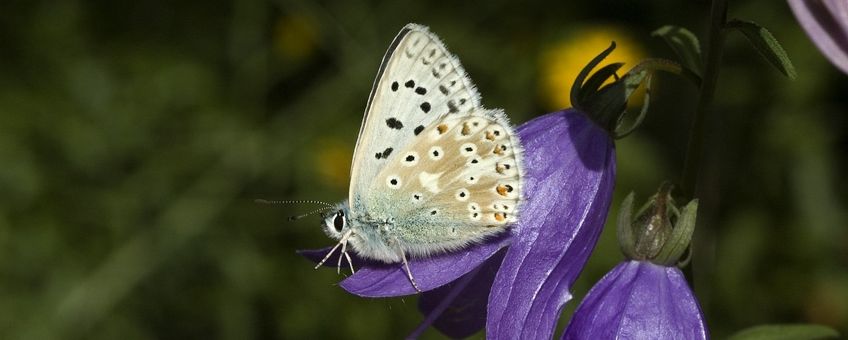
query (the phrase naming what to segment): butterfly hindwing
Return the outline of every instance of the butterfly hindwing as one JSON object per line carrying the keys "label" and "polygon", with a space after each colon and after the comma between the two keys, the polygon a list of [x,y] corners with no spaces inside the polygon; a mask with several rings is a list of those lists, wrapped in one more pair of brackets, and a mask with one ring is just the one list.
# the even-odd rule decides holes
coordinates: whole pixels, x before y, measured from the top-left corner
{"label": "butterfly hindwing", "polygon": [[502,231],[516,220],[518,204],[521,198],[520,158],[521,152],[518,142],[502,114],[496,111],[475,110],[466,115],[448,115],[428,126],[377,175],[368,191],[383,193],[379,195],[369,195],[369,205],[392,212],[394,219],[394,235],[403,249],[414,255],[426,255],[430,253],[456,249]]}

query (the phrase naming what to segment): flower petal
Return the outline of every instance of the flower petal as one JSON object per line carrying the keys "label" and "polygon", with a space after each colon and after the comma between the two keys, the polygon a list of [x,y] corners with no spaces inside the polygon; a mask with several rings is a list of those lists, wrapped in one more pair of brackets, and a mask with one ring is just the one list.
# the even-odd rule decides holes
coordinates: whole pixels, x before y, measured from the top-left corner
{"label": "flower petal", "polygon": [[504,257],[506,250],[501,250],[485,262],[478,268],[459,279],[446,285],[424,293],[419,299],[418,308],[426,316],[424,321],[416,331],[421,331],[431,324],[442,333],[452,338],[466,338],[481,330],[486,324],[486,305],[492,283]]}
{"label": "flower petal", "polygon": [[[417,284],[422,291],[428,291],[453,281],[477,267],[510,242],[511,238],[508,232],[480,244],[460,251],[434,255],[426,258],[410,259],[409,264],[410,270]],[[418,293],[412,285],[402,264],[395,263],[364,266],[351,276],[341,282],[341,287],[353,294],[365,297],[385,297],[409,295]]]}
{"label": "flower petal", "polygon": [[599,281],[590,291],[576,311],[563,335],[563,339],[594,339],[605,338],[628,339],[706,339],[708,335],[700,308],[685,280],[681,271],[675,267],[665,267],[648,262],[628,261],[619,264]]}
{"label": "flower petal", "polygon": [[487,338],[551,338],[562,307],[571,297],[569,290],[595,245],[606,218],[612,195],[615,175],[615,157],[613,143],[607,132],[592,122],[580,111],[566,110],[537,118],[517,128],[524,148],[525,192],[527,199],[522,206],[519,224],[513,230],[515,236],[496,277],[489,298],[487,329]]}
{"label": "flower petal", "polygon": [[787,0],[797,19],[810,38],[823,54],[837,67],[848,75],[848,3],[844,0],[822,0],[818,1],[800,0]]}

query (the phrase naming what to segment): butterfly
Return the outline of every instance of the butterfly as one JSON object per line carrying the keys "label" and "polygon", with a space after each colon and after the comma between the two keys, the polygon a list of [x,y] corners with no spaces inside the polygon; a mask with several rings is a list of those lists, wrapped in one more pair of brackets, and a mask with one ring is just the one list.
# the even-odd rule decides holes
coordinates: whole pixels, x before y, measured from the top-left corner
{"label": "butterfly", "polygon": [[480,96],[456,57],[450,54],[440,39],[425,26],[409,23],[397,35],[383,58],[370,94],[354,152],[348,200],[336,205],[323,216],[323,230],[338,243],[316,267],[321,266],[339,247],[353,270],[347,250],[348,245],[361,257],[392,263],[402,263],[413,288],[420,291],[409,268],[408,258],[459,250],[502,232],[518,221],[522,192],[521,144],[502,110],[484,109],[480,103]]}

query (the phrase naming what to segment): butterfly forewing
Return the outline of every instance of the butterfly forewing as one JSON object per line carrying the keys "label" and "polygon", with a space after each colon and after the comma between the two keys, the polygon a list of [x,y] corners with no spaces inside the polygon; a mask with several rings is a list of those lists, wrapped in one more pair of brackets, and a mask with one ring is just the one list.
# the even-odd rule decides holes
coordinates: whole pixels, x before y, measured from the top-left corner
{"label": "butterfly forewing", "polygon": [[425,27],[409,23],[396,37],[385,56],[370,96],[355,150],[351,177],[350,200],[352,209],[359,209],[360,197],[380,170],[403,149],[426,127],[448,113],[467,113],[479,106],[479,97],[456,58],[449,53],[442,42]]}

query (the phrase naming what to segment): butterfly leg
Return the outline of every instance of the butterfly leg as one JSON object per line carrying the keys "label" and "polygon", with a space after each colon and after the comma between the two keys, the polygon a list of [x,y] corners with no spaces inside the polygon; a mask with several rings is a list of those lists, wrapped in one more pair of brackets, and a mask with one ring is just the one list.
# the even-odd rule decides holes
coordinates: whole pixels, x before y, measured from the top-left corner
{"label": "butterfly leg", "polygon": [[403,251],[399,251],[400,254],[402,258],[405,269],[407,273],[409,279],[415,290],[420,293],[422,292],[420,288],[418,286],[412,275],[407,259],[404,252]]}
{"label": "butterfly leg", "polygon": [[345,256],[350,267],[352,275],[353,274],[355,274],[355,272],[351,259],[350,255],[346,252],[344,252],[344,256]]}
{"label": "butterfly leg", "polygon": [[[347,239],[348,238],[344,237],[342,243],[341,253],[338,259],[337,266],[337,274],[340,274],[340,272],[342,265],[342,261],[343,257],[347,256]],[[348,256],[348,261],[350,264],[350,260]]]}
{"label": "butterfly leg", "polygon": [[335,251],[342,243],[340,242],[336,244],[327,254],[327,255],[313,268],[317,270],[320,267],[328,260]]}
{"label": "butterfly leg", "polygon": [[[331,256],[336,250],[340,246],[342,246],[342,253],[346,256],[348,256],[348,260],[350,263],[349,255],[346,254],[346,247],[348,240],[352,235],[354,231],[350,230],[341,239],[313,269],[317,269],[323,265]],[[341,254],[339,260],[338,267],[341,267]]]}

